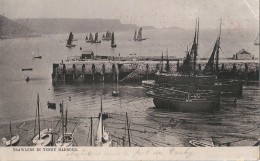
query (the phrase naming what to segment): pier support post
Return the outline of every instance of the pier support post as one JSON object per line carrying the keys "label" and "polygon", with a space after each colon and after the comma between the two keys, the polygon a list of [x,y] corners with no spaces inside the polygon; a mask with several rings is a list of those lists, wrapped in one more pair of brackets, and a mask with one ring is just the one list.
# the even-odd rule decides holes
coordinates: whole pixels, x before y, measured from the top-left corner
{"label": "pier support post", "polygon": [[104,79],[105,73],[105,65],[103,63],[102,68],[102,82],[104,82],[104,81],[105,77]]}
{"label": "pier support post", "polygon": [[72,75],[73,83],[75,81],[76,73],[76,66],[77,65],[73,64],[73,71]]}
{"label": "pier support post", "polygon": [[82,67],[82,80],[84,83],[85,79],[85,64],[83,64]]}
{"label": "pier support post", "polygon": [[244,75],[245,73],[244,78],[245,84],[247,84],[248,80],[248,66],[246,62],[245,64],[245,70]]}
{"label": "pier support post", "polygon": [[177,72],[179,72],[179,60],[177,60]]}
{"label": "pier support post", "polygon": [[67,65],[63,64],[63,82],[67,81],[66,80],[66,66]]}
{"label": "pier support post", "polygon": [[92,70],[93,82],[95,79],[95,66],[96,65],[92,64]]}
{"label": "pier support post", "polygon": [[233,73],[233,77],[236,81],[236,73],[237,71],[236,64],[234,63],[232,71]]}
{"label": "pier support post", "polygon": [[147,63],[146,65],[146,79],[148,80],[149,69],[149,65]]}

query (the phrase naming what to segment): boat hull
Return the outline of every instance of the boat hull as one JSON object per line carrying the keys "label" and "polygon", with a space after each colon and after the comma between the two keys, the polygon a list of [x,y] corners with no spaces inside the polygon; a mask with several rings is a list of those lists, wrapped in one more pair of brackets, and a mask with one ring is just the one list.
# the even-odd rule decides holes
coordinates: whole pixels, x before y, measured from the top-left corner
{"label": "boat hull", "polygon": [[241,82],[226,82],[222,83],[217,83],[213,85],[206,85],[198,84],[197,87],[198,89],[207,90],[211,90],[221,93],[223,95],[227,95],[229,94],[234,95],[241,96],[243,91],[243,83]]}
{"label": "boat hull", "polygon": [[44,130],[40,132],[40,139],[38,134],[33,138],[33,142],[34,146],[50,146],[52,143],[53,137],[52,139],[53,135],[53,130],[51,129],[44,129]]}
{"label": "boat hull", "polygon": [[189,112],[193,113],[202,112],[213,112],[219,109],[219,103],[216,99],[216,101],[212,100],[188,100],[190,101],[182,100],[167,100],[159,98],[155,98],[154,97],[153,102],[156,108],[164,108],[175,111],[180,112]]}

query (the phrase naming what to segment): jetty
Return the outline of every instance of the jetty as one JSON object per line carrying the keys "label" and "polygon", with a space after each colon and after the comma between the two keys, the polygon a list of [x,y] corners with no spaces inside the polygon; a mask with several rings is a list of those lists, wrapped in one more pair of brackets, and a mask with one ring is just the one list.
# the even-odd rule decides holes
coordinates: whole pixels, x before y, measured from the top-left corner
{"label": "jetty", "polygon": [[[140,84],[142,80],[156,80],[158,73],[178,74],[179,69],[183,62],[183,60],[179,59],[159,59],[155,57],[139,57],[141,58],[102,56],[96,55],[92,52],[88,54],[83,54],[80,56],[67,58],[66,60],[59,63],[53,63],[52,78],[53,82],[90,82],[88,81],[97,82],[118,82],[122,83],[135,82],[140,82]],[[251,81],[259,81],[259,60],[242,60],[224,59],[220,59],[219,62],[220,75],[218,76],[222,79],[233,79]],[[208,62],[205,60],[199,60],[196,68],[198,73],[202,72]]]}

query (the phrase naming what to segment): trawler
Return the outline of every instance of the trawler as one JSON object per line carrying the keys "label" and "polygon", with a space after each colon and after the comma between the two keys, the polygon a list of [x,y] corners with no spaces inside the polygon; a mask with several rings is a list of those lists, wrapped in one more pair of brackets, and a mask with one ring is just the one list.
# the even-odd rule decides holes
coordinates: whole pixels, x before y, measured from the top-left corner
{"label": "trawler", "polygon": [[148,38],[143,38],[142,35],[142,27],[138,30],[138,34],[135,29],[134,37],[134,41],[142,41],[147,39]]}
{"label": "trawler", "polygon": [[196,65],[197,55],[198,42],[199,32],[199,21],[196,22],[195,34],[192,47],[191,47],[190,51],[187,51],[187,54],[180,69],[179,73],[174,75],[165,73],[161,73],[157,74],[157,78],[156,83],[163,84],[161,83],[166,83],[170,84],[174,86],[187,86],[187,88],[191,86],[198,89],[207,90],[212,90],[220,92],[223,94],[242,95],[243,86],[243,82],[234,80],[222,80],[218,79],[219,72],[219,62],[218,64],[219,58],[220,41],[221,29],[221,22],[220,25],[220,31],[216,41],[211,55],[206,66],[202,72],[203,73],[199,73],[196,69],[197,63]]}

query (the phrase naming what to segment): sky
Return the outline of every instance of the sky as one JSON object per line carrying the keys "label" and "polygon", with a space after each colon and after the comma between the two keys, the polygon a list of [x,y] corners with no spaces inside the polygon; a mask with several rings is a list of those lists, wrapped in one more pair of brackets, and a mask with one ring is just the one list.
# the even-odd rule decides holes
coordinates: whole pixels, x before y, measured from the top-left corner
{"label": "sky", "polygon": [[200,18],[201,28],[217,28],[221,18],[223,23],[223,28],[259,28],[259,0],[0,0],[0,14],[4,14],[7,18],[91,18],[114,19],[118,19],[123,23],[136,24],[140,26],[153,26],[158,28],[171,27],[194,28],[196,19],[196,16]]}

